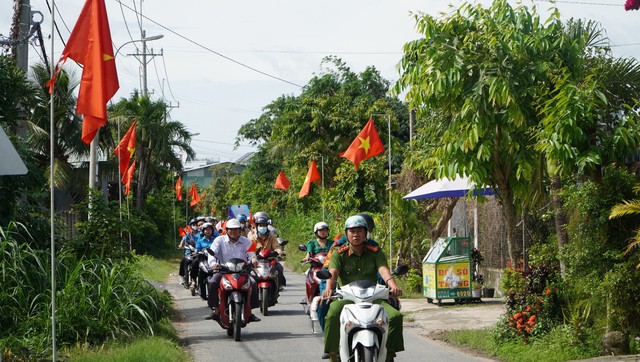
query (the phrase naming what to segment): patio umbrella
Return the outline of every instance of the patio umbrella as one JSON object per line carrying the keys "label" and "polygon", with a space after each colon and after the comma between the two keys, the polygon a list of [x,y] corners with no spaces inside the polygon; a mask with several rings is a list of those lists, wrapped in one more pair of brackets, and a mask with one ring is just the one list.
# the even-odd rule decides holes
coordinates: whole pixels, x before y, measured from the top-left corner
{"label": "patio umbrella", "polygon": [[[445,178],[438,180],[432,180],[411,192],[403,197],[404,200],[411,199],[441,198],[450,197],[464,197],[468,195],[470,190],[474,188],[474,183],[465,177],[457,177],[456,179],[452,180]],[[494,191],[488,187],[481,187],[483,188],[478,188],[470,195],[475,196],[485,196],[494,195]]]}

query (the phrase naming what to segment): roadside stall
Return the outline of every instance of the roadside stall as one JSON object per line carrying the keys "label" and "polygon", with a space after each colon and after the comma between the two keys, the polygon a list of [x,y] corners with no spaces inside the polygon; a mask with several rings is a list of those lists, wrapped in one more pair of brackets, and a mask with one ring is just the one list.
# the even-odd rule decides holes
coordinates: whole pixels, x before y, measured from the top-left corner
{"label": "roadside stall", "polygon": [[423,294],[431,304],[435,301],[440,305],[443,299],[453,299],[458,303],[468,300],[475,299],[472,294],[473,286],[471,252],[472,246],[470,237],[441,237],[436,241],[422,261],[423,267]]}

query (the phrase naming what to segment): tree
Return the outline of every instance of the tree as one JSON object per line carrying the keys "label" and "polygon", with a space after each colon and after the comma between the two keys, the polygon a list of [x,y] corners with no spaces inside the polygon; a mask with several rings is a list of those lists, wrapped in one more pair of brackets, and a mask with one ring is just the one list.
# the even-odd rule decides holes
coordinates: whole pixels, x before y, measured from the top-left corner
{"label": "tree", "polygon": [[[504,0],[497,0],[488,8],[465,4],[441,20],[422,14],[416,14],[417,28],[425,37],[406,44],[401,65],[401,77],[393,90],[397,95],[408,89],[407,97],[412,107],[418,109],[427,121],[421,130],[427,137],[417,137],[425,146],[423,161],[416,161],[424,168],[434,168],[437,177],[454,177],[458,174],[466,174],[477,184],[490,185],[497,190],[506,221],[509,258],[514,262],[516,214],[546,201],[549,178],[560,175],[560,169],[577,172],[604,159],[594,156],[593,148],[617,144],[613,147],[603,147],[599,154],[609,154],[608,163],[616,160],[635,143],[635,126],[629,117],[611,117],[629,97],[620,95],[614,97],[616,106],[601,100],[603,94],[619,93],[601,77],[626,63],[618,64],[603,73],[603,65],[609,63],[593,48],[602,41],[594,27],[575,22],[563,25],[557,12],[553,13],[548,20],[542,21],[535,11],[523,6],[513,8]],[[556,217],[562,216],[560,199],[556,199]],[[605,127],[596,127],[602,119],[609,119]],[[562,235],[563,222],[559,221],[557,233]],[[560,188],[559,179],[554,179],[553,188]],[[582,166],[580,170],[570,167],[576,163]]]}
{"label": "tree", "polygon": [[135,157],[139,165],[138,173],[137,200],[137,209],[142,210],[144,197],[154,189],[161,189],[167,172],[171,170],[180,171],[182,167],[181,162],[177,154],[177,149],[182,149],[191,157],[196,156],[190,145],[191,135],[182,123],[175,121],[169,121],[167,113],[167,105],[162,100],[152,101],[147,97],[141,97],[135,91],[129,99],[122,99],[110,108],[110,118],[123,117],[129,120],[128,124],[120,126],[129,127],[135,118],[138,122],[136,128],[137,132]]}
{"label": "tree", "polygon": [[[359,195],[358,200],[367,200],[360,206],[379,209],[384,203],[386,198],[379,190],[385,187],[384,176],[386,161],[379,161],[383,156],[366,161],[363,168],[355,172],[351,163],[340,157],[338,153],[345,150],[373,114],[387,114],[391,116],[392,139],[394,151],[398,158],[393,158],[397,169],[402,162],[402,145],[408,140],[408,122],[399,121],[408,118],[408,110],[399,100],[387,96],[389,82],[383,79],[375,68],[369,67],[359,74],[354,73],[341,60],[334,57],[328,57],[323,60],[323,72],[310,80],[299,96],[282,96],[266,106],[262,115],[242,126],[239,131],[237,141],[245,140],[255,144],[261,143],[259,157],[254,157],[254,162],[260,161],[263,165],[259,172],[265,175],[255,178],[255,182],[266,182],[270,191],[279,169],[285,169],[294,186],[301,185],[308,169],[308,161],[324,159],[324,172],[325,188],[339,187],[347,195]],[[388,132],[387,119],[383,115],[374,119],[381,138]],[[312,196],[301,201],[306,204],[317,204],[317,199]],[[263,195],[276,198],[282,192],[273,190]],[[334,200],[345,203],[343,198],[336,196]],[[251,191],[259,186],[251,184]],[[298,203],[296,198],[290,200]],[[368,166],[376,166],[369,170]]]}

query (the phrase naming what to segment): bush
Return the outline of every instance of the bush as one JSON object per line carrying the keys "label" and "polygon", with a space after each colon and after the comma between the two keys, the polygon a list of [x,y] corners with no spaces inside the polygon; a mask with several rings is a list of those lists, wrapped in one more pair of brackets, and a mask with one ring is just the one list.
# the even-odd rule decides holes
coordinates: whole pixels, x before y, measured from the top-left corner
{"label": "bush", "polygon": [[[119,260],[95,257],[91,258],[79,257],[72,253],[60,252],[56,257],[56,309],[57,321],[62,328],[57,328],[57,341],[62,345],[71,345],[81,342],[94,345],[109,339],[138,334],[153,334],[159,322],[168,315],[170,297],[165,293],[161,293],[140,277],[134,260]],[[33,250],[24,243],[18,243],[14,236],[19,233],[18,225],[12,224],[5,230],[0,229],[0,274],[2,278],[0,285],[0,346],[9,354],[29,359],[44,360],[51,344],[51,315],[50,310],[51,300],[50,255],[49,251]]]}
{"label": "bush", "polygon": [[407,289],[411,292],[417,293],[421,293],[423,289],[422,275],[421,271],[414,269],[410,269],[408,273],[405,277],[405,284]]}

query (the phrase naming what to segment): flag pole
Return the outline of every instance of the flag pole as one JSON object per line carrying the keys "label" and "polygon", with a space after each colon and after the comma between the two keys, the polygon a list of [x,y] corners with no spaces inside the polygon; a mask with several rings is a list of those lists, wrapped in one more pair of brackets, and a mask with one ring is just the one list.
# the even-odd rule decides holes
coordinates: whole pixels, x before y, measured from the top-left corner
{"label": "flag pole", "polygon": [[[56,285],[55,264],[56,260],[55,255],[55,234],[54,219],[55,211],[54,188],[54,139],[55,135],[54,114],[54,96],[55,82],[52,82],[50,96],[50,173],[50,218],[51,268],[51,313],[52,353],[52,361],[56,362],[57,358],[56,347]],[[55,34],[55,0],[52,0],[51,17],[52,21],[51,30],[51,34]],[[51,58],[54,59],[54,51],[55,37],[51,35]],[[50,72],[52,79],[55,72],[55,64],[52,60]]]}
{"label": "flag pole", "polygon": [[[324,178],[324,159],[322,155],[321,158],[321,169],[322,189],[322,193],[323,195],[325,191]],[[322,197],[322,219],[324,223],[325,221],[325,206],[324,197]]]}
{"label": "flag pole", "polygon": [[393,271],[393,255],[392,232],[392,193],[391,170],[391,114],[372,114],[372,116],[386,116],[388,123],[388,177],[389,199],[389,217],[388,221],[389,225],[389,268]]}
{"label": "flag pole", "polygon": [[[120,237],[122,237],[122,220],[123,222],[122,215],[122,185],[120,177],[121,157],[121,150],[118,144],[118,164],[117,169],[119,192],[119,209],[120,231]],[[118,119],[117,127],[117,131],[118,135],[117,138],[120,142],[120,116]]]}

